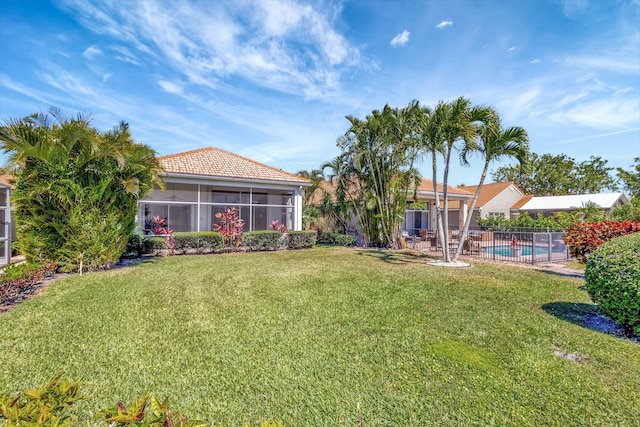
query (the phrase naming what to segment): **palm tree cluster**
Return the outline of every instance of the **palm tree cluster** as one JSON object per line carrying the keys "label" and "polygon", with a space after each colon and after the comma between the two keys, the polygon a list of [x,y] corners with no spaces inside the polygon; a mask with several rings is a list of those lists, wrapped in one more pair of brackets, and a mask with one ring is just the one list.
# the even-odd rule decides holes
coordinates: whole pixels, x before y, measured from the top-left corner
{"label": "palm tree cluster", "polygon": [[[380,111],[374,111],[363,119],[347,116],[351,127],[337,140],[342,153],[323,167],[331,167],[336,189],[336,197],[344,202],[358,219],[365,245],[394,248],[399,248],[402,244],[401,232],[407,202],[416,201],[416,190],[422,179],[415,165],[419,160],[431,158],[435,203],[439,234],[443,248],[448,248],[448,185],[450,160],[457,153],[462,164],[467,164],[472,155],[477,154],[484,160],[484,166],[476,193],[471,202],[457,251],[452,260],[447,249],[442,249],[446,261],[457,260],[467,234],[472,212],[485,179],[490,163],[504,157],[511,157],[523,162],[528,152],[528,139],[526,131],[520,127],[502,128],[498,114],[492,107],[473,105],[468,99],[461,97],[451,102],[439,102],[434,109],[420,104],[415,100],[403,108],[392,108],[387,105]],[[441,157],[444,165],[442,176],[443,189],[441,195],[438,189],[438,161]]]}
{"label": "palm tree cluster", "polygon": [[16,178],[13,202],[17,226],[19,250],[31,261],[55,261],[63,271],[77,271],[107,268],[119,259],[135,226],[138,199],[148,193],[158,181],[161,168],[153,150],[148,146],[133,142],[127,123],[122,122],[111,131],[101,132],[92,127],[90,119],[81,115],[73,118],[64,117],[58,110],[52,109],[46,114],[38,113],[22,119],[12,120],[0,127],[0,147],[8,156],[8,162],[14,169]]}

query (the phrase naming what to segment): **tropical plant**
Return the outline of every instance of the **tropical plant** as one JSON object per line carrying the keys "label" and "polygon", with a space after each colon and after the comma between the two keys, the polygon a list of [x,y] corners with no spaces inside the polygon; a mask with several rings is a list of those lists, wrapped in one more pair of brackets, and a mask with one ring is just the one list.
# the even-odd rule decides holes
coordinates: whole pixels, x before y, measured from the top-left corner
{"label": "tropical plant", "polygon": [[515,158],[520,162],[524,161],[528,152],[528,136],[526,131],[520,127],[512,127],[505,130],[501,128],[500,121],[497,113],[494,113],[491,121],[479,125],[477,133],[479,137],[475,146],[467,146],[461,153],[461,158],[465,164],[470,153],[477,153],[484,158],[484,165],[476,191],[472,200],[469,206],[462,232],[460,238],[460,243],[451,261],[456,262],[463,248],[477,200],[485,180],[490,163],[505,157],[511,157]]}
{"label": "tropical plant", "polygon": [[401,229],[404,218],[404,211],[411,189],[415,190],[420,182],[420,176],[415,166],[419,154],[417,142],[414,132],[417,113],[420,109],[418,102],[412,102],[405,108],[395,109],[386,104],[381,111],[375,110],[363,120],[352,116],[347,116],[351,126],[344,135],[338,139],[338,145],[343,151],[334,161],[332,167],[337,174],[337,197],[342,203],[347,203],[358,219],[363,235],[365,246],[381,246],[393,248],[402,247]]}
{"label": "tropical plant", "polygon": [[314,169],[309,171],[303,170],[299,171],[297,175],[310,181],[311,185],[303,188],[303,201],[305,205],[309,204],[312,198],[318,189],[321,189],[322,182],[324,181],[324,174],[322,169]]}
{"label": "tropical plant", "polygon": [[[451,157],[457,148],[462,152],[468,152],[476,148],[477,127],[479,123],[489,124],[495,117],[495,112],[491,108],[483,106],[473,106],[468,99],[461,97],[451,102],[447,103],[441,101],[432,112],[423,109],[424,116],[421,122],[422,126],[421,133],[421,149],[432,157],[433,182],[439,234],[444,258],[447,262],[451,261],[448,246],[448,235],[445,231],[449,229],[448,216],[448,181]],[[437,156],[442,155],[444,162],[444,167],[442,185],[442,209],[440,209],[440,200],[437,182]],[[457,147],[461,141],[463,147]]]}
{"label": "tropical plant", "polygon": [[215,217],[220,221],[214,225],[215,231],[220,232],[223,236],[225,245],[228,247],[233,247],[237,249],[241,244],[244,225],[244,220],[240,219],[238,213],[238,209],[234,207],[226,210],[227,211],[216,213]]}
{"label": "tropical plant", "polygon": [[12,201],[15,213],[19,249],[29,260],[38,262],[51,260],[57,263],[62,271],[78,271],[108,268],[119,259],[135,226],[138,199],[148,193],[159,180],[160,166],[151,147],[133,142],[127,124],[123,122],[111,131],[101,132],[92,127],[90,119],[81,115],[74,118],[66,118],[55,108],[46,114],[38,113],[22,119],[8,121],[0,130],[0,147],[8,156],[8,163],[16,170],[16,183]]}
{"label": "tropical plant", "polygon": [[189,419],[186,415],[176,411],[169,410],[169,401],[166,397],[162,402],[152,393],[147,393],[142,397],[135,400],[127,406],[122,401],[113,406],[98,412],[98,416],[102,418],[109,423],[111,427],[132,427],[136,426],[143,427],[201,427],[206,425],[205,421]]}
{"label": "tropical plant", "polygon": [[56,377],[47,384],[35,389],[20,393],[16,397],[0,396],[0,419],[6,419],[5,427],[16,427],[20,426],[31,427],[68,427],[73,420],[68,412],[69,407],[78,401],[89,397],[79,393],[80,382],[71,383],[67,380]]}

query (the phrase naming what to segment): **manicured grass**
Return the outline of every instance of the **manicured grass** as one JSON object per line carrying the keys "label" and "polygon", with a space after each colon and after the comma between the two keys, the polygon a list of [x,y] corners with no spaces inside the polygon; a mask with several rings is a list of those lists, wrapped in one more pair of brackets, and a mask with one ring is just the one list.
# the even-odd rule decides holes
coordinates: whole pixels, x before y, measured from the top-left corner
{"label": "manicured grass", "polygon": [[91,399],[77,404],[78,415],[91,418],[94,410],[153,391],[160,396],[170,395],[172,407],[216,425],[239,425],[273,417],[289,426],[357,425],[362,415],[364,426],[487,425],[514,426],[640,425],[640,345],[579,326],[581,315],[591,309],[581,280],[516,267],[478,264],[469,269],[445,269],[425,266],[425,257],[409,253],[321,247],[315,250],[165,258],[103,273],[78,276],[54,283],[41,295],[0,316],[0,395],[39,385],[57,374],[82,382]]}

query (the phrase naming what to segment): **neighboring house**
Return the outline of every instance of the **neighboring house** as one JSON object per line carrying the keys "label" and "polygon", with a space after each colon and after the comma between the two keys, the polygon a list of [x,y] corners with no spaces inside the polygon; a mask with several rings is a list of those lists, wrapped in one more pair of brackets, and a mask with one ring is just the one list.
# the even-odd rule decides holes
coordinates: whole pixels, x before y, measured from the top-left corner
{"label": "neighboring house", "polygon": [[512,206],[512,212],[520,214],[527,211],[531,217],[535,218],[540,214],[546,217],[551,216],[557,212],[570,212],[580,208],[584,208],[592,204],[599,208],[603,209],[607,213],[616,206],[630,203],[629,199],[622,193],[606,193],[602,194],[589,194],[575,195],[553,196],[527,196]]}
{"label": "neighboring house", "polygon": [[276,220],[293,230],[300,230],[302,226],[302,187],[310,185],[309,181],[298,176],[214,147],[210,147],[167,156],[159,157],[159,161],[164,170],[165,189],[156,188],[139,202],[138,223],[147,232],[153,228],[153,216],[158,216],[166,220],[168,227],[174,231],[212,231],[214,223],[219,222],[214,215],[233,207],[238,208],[239,216],[245,223],[244,231],[263,230],[271,229],[271,222]]}
{"label": "neighboring house", "polygon": [[[424,209],[412,209],[410,204],[405,212],[405,222],[403,226],[404,230],[408,231],[410,235],[418,235],[421,230],[437,230],[437,213],[435,207],[435,195],[433,185],[433,181],[423,178],[421,183],[417,190],[418,201],[425,204]],[[474,194],[462,188],[448,186],[449,229],[461,228],[465,220],[469,204]],[[443,184],[437,182],[437,190],[439,194],[440,201],[442,206],[443,195],[442,192],[444,188]]]}
{"label": "neighboring house", "polygon": [[[524,192],[517,187],[513,182],[483,184],[472,214],[471,227],[478,227],[477,219],[500,216],[510,220],[511,216],[511,207],[525,196]],[[453,203],[450,209],[450,224],[456,227],[462,227],[463,224],[459,224],[457,220],[460,215],[458,203]],[[478,186],[463,186],[458,188],[474,195]]]}

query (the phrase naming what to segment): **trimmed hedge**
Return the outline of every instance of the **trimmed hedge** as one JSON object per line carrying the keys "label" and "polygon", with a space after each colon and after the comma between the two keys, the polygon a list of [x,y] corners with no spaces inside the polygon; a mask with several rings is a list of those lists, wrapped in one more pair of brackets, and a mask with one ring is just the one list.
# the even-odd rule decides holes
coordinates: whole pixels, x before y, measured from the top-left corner
{"label": "trimmed hedge", "polygon": [[624,235],[640,232],[640,222],[632,221],[608,221],[592,223],[586,222],[581,222],[575,223],[565,229],[565,236],[564,240],[568,247],[571,255],[576,258],[579,262],[583,263],[597,247],[614,238]]}
{"label": "trimmed hedge", "polygon": [[311,248],[315,246],[317,238],[317,231],[290,231],[287,242],[287,247],[290,249],[294,249]]}
{"label": "trimmed hedge", "polygon": [[318,237],[318,241],[322,243],[326,243],[341,246],[354,246],[356,240],[355,236],[347,235],[349,234],[335,233],[329,232],[327,233],[323,233]]}
{"label": "trimmed hedge", "polygon": [[595,250],[587,260],[585,273],[586,289],[594,303],[598,304],[602,313],[621,324],[628,334],[640,335],[640,233],[633,234],[619,237],[605,243]]}
{"label": "trimmed hedge", "polygon": [[[206,232],[174,232],[173,237],[175,244],[175,248],[178,252],[183,254],[192,249],[200,253],[207,251],[212,252],[218,251],[224,248],[223,236],[220,232],[208,231]],[[163,238],[160,239],[164,242]]]}
{"label": "trimmed hedge", "polygon": [[242,237],[243,244],[251,250],[254,251],[260,251],[277,250],[280,244],[280,240],[282,235],[280,232],[271,230],[264,230],[260,231],[253,231],[244,233]]}

